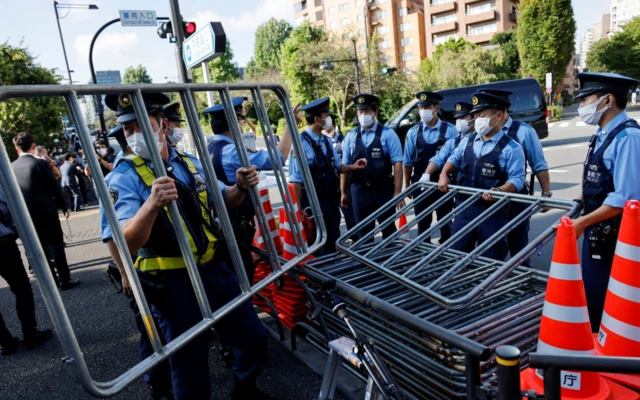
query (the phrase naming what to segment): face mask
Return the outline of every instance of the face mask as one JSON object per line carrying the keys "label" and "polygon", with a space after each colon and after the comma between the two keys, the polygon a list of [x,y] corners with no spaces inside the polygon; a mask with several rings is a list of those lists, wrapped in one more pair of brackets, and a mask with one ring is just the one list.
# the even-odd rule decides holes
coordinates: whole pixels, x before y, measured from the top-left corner
{"label": "face mask", "polygon": [[180,142],[183,138],[185,134],[185,129],[176,127],[169,129],[171,130],[173,134],[169,134],[167,135],[170,142],[173,144]]}
{"label": "face mask", "polygon": [[326,131],[330,130],[333,125],[333,122],[331,116],[328,116],[324,121],[324,125],[322,125],[322,129]]}
{"label": "face mask", "polygon": [[363,114],[358,116],[359,123],[362,128],[371,127],[369,126],[373,125],[374,119],[373,115],[367,114]]}
{"label": "face mask", "polygon": [[460,134],[464,135],[470,128],[470,126],[469,125],[471,121],[462,119],[457,119],[456,122],[456,128]]}
{"label": "face mask", "polygon": [[491,121],[497,114],[493,116],[488,118],[476,118],[475,122],[475,126],[476,130],[481,136],[485,136],[488,135],[498,122],[497,122],[493,125],[491,125]]}
{"label": "face mask", "polygon": [[606,98],[604,96],[594,103],[578,108],[578,112],[581,120],[587,124],[592,125],[597,125],[602,117],[603,113],[610,108],[610,105],[605,107],[601,110],[597,112],[597,108],[602,101]]}
{"label": "face mask", "polygon": [[[137,132],[132,135],[126,138],[128,146],[130,147],[134,154],[138,155],[144,159],[151,160],[151,154],[143,135],[141,132]],[[157,132],[153,132],[154,140],[159,151],[161,149],[162,143],[159,141],[158,136],[163,126],[160,126]]]}
{"label": "face mask", "polygon": [[434,112],[434,110],[420,110],[419,112],[422,120],[425,124],[429,124],[434,118],[435,117]]}
{"label": "face mask", "polygon": [[98,151],[98,152],[101,156],[105,156],[107,153],[107,149],[101,148]]}

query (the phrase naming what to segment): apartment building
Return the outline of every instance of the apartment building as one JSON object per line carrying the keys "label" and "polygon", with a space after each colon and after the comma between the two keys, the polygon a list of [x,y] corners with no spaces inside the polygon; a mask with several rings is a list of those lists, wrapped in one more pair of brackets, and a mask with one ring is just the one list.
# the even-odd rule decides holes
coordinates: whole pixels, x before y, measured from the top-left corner
{"label": "apartment building", "polygon": [[610,30],[611,35],[619,31],[621,26],[623,25],[634,17],[640,15],[640,0],[611,0]]}
{"label": "apartment building", "polygon": [[313,24],[335,32],[353,32],[363,39],[358,44],[358,50],[363,53],[366,49],[365,38],[367,32],[371,38],[375,32],[379,38],[378,48],[385,58],[388,65],[397,67],[401,70],[416,70],[419,66],[421,60],[426,57],[426,50],[424,8],[424,0],[294,0],[296,23],[308,20]]}
{"label": "apartment building", "polygon": [[463,38],[478,45],[487,46],[495,33],[510,30],[516,26],[518,15],[517,1],[504,0],[425,0],[425,17],[427,29],[426,35],[427,41],[427,56],[431,56],[438,44],[444,43],[451,38]]}

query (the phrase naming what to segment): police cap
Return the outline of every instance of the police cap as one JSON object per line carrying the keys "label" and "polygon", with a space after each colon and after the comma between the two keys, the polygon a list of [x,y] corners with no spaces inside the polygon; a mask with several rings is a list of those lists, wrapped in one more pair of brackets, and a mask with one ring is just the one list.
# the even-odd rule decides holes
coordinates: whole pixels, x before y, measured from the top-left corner
{"label": "police cap", "polygon": [[380,101],[378,97],[374,95],[370,94],[359,94],[353,98],[354,105],[357,110],[365,109],[369,108],[373,105],[378,105]]}
{"label": "police cap", "polygon": [[457,102],[455,106],[455,111],[454,118],[457,119],[462,118],[469,114],[471,111],[473,107],[471,103],[463,102]]}
{"label": "police cap", "polygon": [[[132,100],[129,94],[113,94],[105,96],[105,104],[112,110],[116,112],[117,120],[118,123],[123,123],[132,121],[137,119],[134,109]],[[161,113],[163,110],[163,106],[169,103],[170,101],[169,97],[162,93],[143,93],[142,95],[146,110],[148,114],[160,111]]]}
{"label": "police cap", "polygon": [[300,110],[305,112],[305,116],[309,117],[318,116],[325,112],[328,113],[330,112],[329,104],[330,105],[330,97],[325,97],[314,101],[301,107]]}
{"label": "police cap", "polygon": [[186,121],[181,117],[180,106],[180,104],[177,102],[164,107],[163,112],[165,116],[169,121],[178,122],[182,122]]}
{"label": "police cap", "polygon": [[421,106],[437,105],[443,100],[443,96],[437,93],[429,91],[423,91],[416,93],[416,97],[418,100],[418,105]]}
{"label": "police cap", "polygon": [[[203,114],[208,114],[212,120],[217,119],[222,119],[226,121],[223,105],[222,103],[216,105],[203,110]],[[234,109],[236,113],[242,112],[242,104],[246,99],[243,97],[235,97],[231,99]]]}
{"label": "police cap", "polygon": [[472,114],[488,109],[505,110],[509,108],[511,104],[508,98],[508,94],[512,92],[502,91],[497,92],[494,90],[480,90],[472,94],[472,103],[473,109],[469,112]]}
{"label": "police cap", "polygon": [[639,84],[638,80],[625,76],[613,73],[601,73],[586,72],[577,74],[580,84],[580,91],[575,97],[576,100],[597,93],[606,93],[617,94],[626,96],[629,90]]}

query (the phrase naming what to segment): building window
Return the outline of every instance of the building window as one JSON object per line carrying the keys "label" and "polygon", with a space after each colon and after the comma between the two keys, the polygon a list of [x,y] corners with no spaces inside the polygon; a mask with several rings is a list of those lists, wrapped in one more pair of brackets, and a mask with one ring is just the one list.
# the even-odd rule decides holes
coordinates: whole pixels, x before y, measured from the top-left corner
{"label": "building window", "polygon": [[322,0],[315,0],[315,6],[317,7],[322,6]]}
{"label": "building window", "polygon": [[301,11],[307,8],[307,4],[306,0],[295,4],[294,8],[296,13]]}
{"label": "building window", "polygon": [[611,18],[614,19],[616,19],[616,14],[612,14]]}
{"label": "building window", "polygon": [[379,44],[379,48],[381,49],[385,49],[390,48],[390,41],[388,40],[384,40],[386,41],[381,41]]}
{"label": "building window", "polygon": [[442,35],[433,35],[432,41],[434,45],[437,45],[442,44],[446,42],[450,39],[458,40],[458,36],[457,32],[452,34]]}
{"label": "building window", "polygon": [[387,26],[378,26],[376,32],[377,30],[378,35],[382,35],[388,33],[389,29]]}
{"label": "building window", "polygon": [[405,22],[407,23],[402,23],[400,26],[400,31],[402,32],[411,30],[412,26],[411,22]]}
{"label": "building window", "polygon": [[613,13],[617,12],[617,7],[613,7],[612,10],[612,12],[615,12]]}
{"label": "building window", "polygon": [[347,2],[339,5],[339,11],[342,12],[347,10],[348,6]]}
{"label": "building window", "polygon": [[306,20],[308,19],[308,15],[303,15],[303,16],[296,18],[295,23],[296,25],[300,25],[301,24]]}
{"label": "building window", "polygon": [[467,35],[470,36],[475,36],[492,33],[497,32],[497,25],[496,23],[492,23],[490,24],[483,25],[472,27],[468,27]]}
{"label": "building window", "polygon": [[473,6],[467,6],[466,15],[470,16],[473,15],[481,14],[482,13],[491,11],[496,9],[496,3],[494,2],[489,2],[491,3],[486,3],[481,5]]}
{"label": "building window", "polygon": [[413,53],[411,52],[407,52],[409,53],[403,53],[402,56],[402,60],[405,61],[412,60],[413,58]]}
{"label": "building window", "polygon": [[323,19],[323,12],[321,11],[317,11],[316,14],[316,21],[322,21]]}
{"label": "building window", "polygon": [[412,38],[410,37],[405,38],[401,39],[401,46],[404,47],[412,44]]}
{"label": "building window", "polygon": [[454,0],[431,0],[430,5],[434,6],[435,5],[439,5],[448,3],[456,1]]}
{"label": "building window", "polygon": [[334,30],[337,29],[337,23],[335,22],[331,22],[329,25],[330,29]]}
{"label": "building window", "polygon": [[335,13],[335,9],[334,7],[330,7],[328,10],[329,15],[333,15]]}
{"label": "building window", "polygon": [[434,26],[448,23],[457,21],[457,14],[455,13],[451,13],[453,14],[449,14],[442,16],[432,16],[431,20],[432,18],[431,24]]}
{"label": "building window", "polygon": [[356,7],[359,7],[363,5],[363,0],[356,0],[355,3]]}
{"label": "building window", "polygon": [[351,23],[349,18],[345,18],[340,21],[340,25],[342,26],[346,26],[350,24]]}
{"label": "building window", "polygon": [[399,8],[398,13],[398,14],[400,17],[405,16],[409,14],[409,8]]}
{"label": "building window", "polygon": [[387,2],[387,0],[375,0],[375,4],[382,4]]}
{"label": "building window", "polygon": [[377,11],[375,15],[376,15],[376,20],[380,20],[386,18],[387,14],[387,12],[385,11]]}

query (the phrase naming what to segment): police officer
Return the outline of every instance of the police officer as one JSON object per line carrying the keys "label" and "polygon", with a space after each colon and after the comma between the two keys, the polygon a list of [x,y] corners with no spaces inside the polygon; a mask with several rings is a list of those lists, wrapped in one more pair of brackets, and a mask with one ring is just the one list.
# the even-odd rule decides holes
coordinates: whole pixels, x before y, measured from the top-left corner
{"label": "police officer", "polygon": [[163,112],[168,121],[167,137],[171,146],[175,147],[183,138],[186,132],[182,125],[185,121],[181,115],[180,108],[180,104],[177,102],[164,107]]}
{"label": "police officer", "polygon": [[[211,127],[214,134],[214,140],[208,144],[208,148],[217,178],[228,186],[237,185],[236,172],[241,166],[240,160],[232,138],[228,122],[224,113],[223,105],[219,104],[203,110],[203,114],[209,114]],[[252,283],[255,270],[255,266],[251,253],[251,245],[255,232],[254,222],[255,210],[249,196],[246,196],[239,206],[229,212],[236,239],[241,249],[241,253],[248,278]],[[256,167],[258,171],[273,169],[268,151],[246,148],[251,165]],[[283,166],[291,148],[291,137],[289,132],[287,128],[278,146],[280,153],[280,160]],[[244,97],[236,97],[231,99],[236,113],[243,115],[242,105]],[[293,114],[298,115],[296,109]]]}
{"label": "police officer", "polygon": [[[458,133],[454,139],[447,140],[444,146],[429,160],[429,164],[425,173],[421,179],[430,179],[432,176],[440,171],[453,152],[458,146],[463,137],[469,135],[475,131],[474,126],[474,118],[471,112],[473,107],[471,103],[463,102],[457,102],[455,106],[456,113],[455,111],[454,117],[456,120],[456,129]],[[452,175],[450,184],[456,184],[455,175]]]}
{"label": "police officer", "polygon": [[[506,110],[502,120],[503,127],[503,131],[522,146],[525,156],[525,160],[532,172],[531,186],[529,188],[525,179],[525,186],[518,192],[521,194],[533,194],[533,176],[537,177],[542,190],[541,196],[546,197],[552,197],[548,164],[545,158],[542,146],[536,131],[529,125],[523,122],[513,120],[508,114],[508,110]],[[530,227],[530,219],[525,221],[516,227],[508,234],[507,238],[508,246],[511,257],[517,254],[528,244],[529,240],[528,234]],[[512,202],[509,207],[509,219],[511,220],[515,218],[525,210],[529,205],[524,203]],[[508,100],[513,93],[508,91],[493,89],[483,89],[479,91],[502,97]],[[542,212],[547,212],[548,208],[545,207]],[[528,259],[524,264],[529,265]]]}
{"label": "police officer", "polygon": [[[475,133],[464,137],[443,168],[438,185],[441,191],[447,192],[451,174],[458,171],[457,180],[459,185],[488,190],[479,200],[459,213],[454,220],[452,227],[452,234],[465,230],[466,234],[452,245],[452,249],[469,252],[488,239],[508,222],[508,208],[503,208],[473,230],[466,229],[466,225],[487,209],[495,199],[489,191],[517,192],[523,188],[525,173],[523,148],[502,130],[501,122],[505,111],[511,104],[505,98],[487,93],[477,92],[472,95],[473,108],[470,113],[475,117]],[[498,260],[504,260],[507,254],[507,240],[502,239],[489,248],[483,255]]]}
{"label": "police officer", "polygon": [[[304,106],[300,109],[305,112],[305,119],[308,126],[300,135],[318,199],[327,230],[327,242],[321,251],[321,255],[335,253],[335,244],[340,235],[340,174],[363,170],[366,162],[363,158],[359,159],[352,165],[343,164],[340,159],[328,136],[322,134],[322,130],[329,130],[333,125],[333,120],[330,115],[329,109],[330,97],[324,97]],[[306,189],[303,184],[299,158],[293,150],[289,167],[289,181],[292,185],[300,208],[304,209],[309,206]]]}
{"label": "police officer", "polygon": [[[376,121],[379,113],[379,98],[371,94],[360,94],[353,98],[357,114],[359,126],[348,133],[343,144],[343,163],[349,165],[362,158],[366,158],[366,165],[364,169],[352,173],[350,187],[355,218],[357,225],[402,191],[402,161],[403,155],[400,141],[395,131]],[[341,178],[341,203],[344,207],[349,205],[349,199],[347,189],[348,183],[345,174]],[[385,238],[396,231],[395,224],[391,224],[382,231]],[[388,210],[376,220],[381,223],[393,215],[394,210]],[[374,229],[374,223],[370,223],[361,233],[365,234]],[[396,205],[400,208],[404,206],[405,202],[401,201]]]}
{"label": "police officer", "polygon": [[[218,239],[213,232],[210,210],[210,193],[203,176],[202,166],[195,157],[179,152],[166,144],[168,122],[162,113],[163,106],[169,102],[168,97],[160,93],[143,95],[155,142],[148,145],[141,132],[129,95],[107,95],[104,101],[109,108],[116,111],[117,119],[123,126],[126,140],[134,154],[128,157],[105,179],[130,252],[137,255],[136,266],[143,281],[155,281],[156,289],[162,290],[168,302],[152,303],[152,310],[166,341],[173,340],[201,321],[202,317],[169,217],[166,207],[175,200],[205,288],[212,309],[217,309],[241,293],[236,275],[225,263],[216,258]],[[225,342],[233,345],[235,352],[235,388],[232,398],[265,398],[256,385],[256,380],[266,357],[267,336],[250,303],[246,302],[220,320],[215,328]],[[211,394],[208,360],[208,335],[200,335],[171,357],[171,370],[173,391],[177,399],[209,399]],[[228,187],[220,183],[223,198],[230,209],[241,203],[249,186],[256,186],[259,180],[255,167],[248,169],[242,168],[237,171],[238,184]],[[151,146],[157,147],[165,163],[168,177],[156,178],[150,158]]]}
{"label": "police officer", "polygon": [[598,126],[596,134],[592,137],[584,167],[581,199],[584,210],[583,215],[574,221],[576,236],[580,237],[584,233],[581,262],[590,320],[593,333],[599,331],[601,318],[610,320],[609,327],[616,322],[612,316],[602,314],[623,208],[627,200],[640,199],[640,170],[637,165],[640,158],[640,128],[634,119],[630,118],[625,111],[628,91],[638,85],[638,80],[613,73],[582,73],[578,75],[581,90],[575,98],[580,100],[579,115],[584,123]]}
{"label": "police officer", "polygon": [[[405,140],[403,164],[405,185],[407,188],[412,183],[418,182],[426,170],[430,159],[435,156],[448,140],[454,140],[458,133],[453,125],[439,118],[440,102],[444,99],[440,94],[428,91],[422,91],[415,94],[418,102],[420,116],[422,121],[410,129]],[[437,193],[415,204],[415,213],[419,214],[443,196]],[[441,219],[453,209],[453,201],[448,201],[436,210],[437,218]],[[419,234],[429,229],[433,220],[432,213],[418,222],[418,230]],[[441,234],[440,243],[444,243],[450,236],[451,226],[448,224],[440,228]],[[431,181],[437,183],[438,175],[433,175]],[[430,241],[430,237],[425,240]]]}

